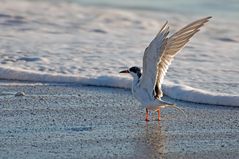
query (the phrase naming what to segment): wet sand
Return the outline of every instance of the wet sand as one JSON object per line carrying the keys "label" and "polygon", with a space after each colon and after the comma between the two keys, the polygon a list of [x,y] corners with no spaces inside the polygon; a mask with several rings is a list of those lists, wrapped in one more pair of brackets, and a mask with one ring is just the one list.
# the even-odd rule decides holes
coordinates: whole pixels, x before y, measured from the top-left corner
{"label": "wet sand", "polygon": [[[237,158],[239,154],[239,108],[211,105],[203,105],[190,103],[179,101],[164,97],[165,100],[175,103],[187,113],[187,118],[181,113],[171,109],[163,109],[161,113],[162,121],[156,121],[156,114],[152,113],[150,122],[144,122],[144,110],[139,109],[139,103],[132,96],[129,90],[110,88],[75,85],[55,84],[38,84],[2,81],[0,84],[0,158],[110,158]],[[14,96],[18,92],[24,92],[26,96]]]}

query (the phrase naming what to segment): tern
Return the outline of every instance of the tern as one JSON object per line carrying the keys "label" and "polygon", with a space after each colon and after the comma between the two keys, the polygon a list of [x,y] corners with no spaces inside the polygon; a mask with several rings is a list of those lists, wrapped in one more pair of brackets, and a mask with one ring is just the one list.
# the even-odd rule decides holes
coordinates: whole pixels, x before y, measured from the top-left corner
{"label": "tern", "polygon": [[130,68],[126,70],[120,71],[120,73],[128,73],[133,76],[132,87],[132,92],[133,96],[137,99],[146,110],[146,116],[144,120],[149,121],[149,110],[153,110],[158,112],[158,120],[160,120],[160,108],[169,107],[173,107],[182,111],[182,110],[175,106],[177,105],[162,100],[163,93],[161,87],[165,76],[169,66],[176,55],[181,50],[194,34],[198,32],[203,25],[208,22],[211,17],[205,17],[207,18],[200,19],[189,24],[170,36],[168,37],[169,31],[168,21],[164,24],[159,32],[146,49],[145,49],[143,57],[143,73],[140,68],[135,66]]}

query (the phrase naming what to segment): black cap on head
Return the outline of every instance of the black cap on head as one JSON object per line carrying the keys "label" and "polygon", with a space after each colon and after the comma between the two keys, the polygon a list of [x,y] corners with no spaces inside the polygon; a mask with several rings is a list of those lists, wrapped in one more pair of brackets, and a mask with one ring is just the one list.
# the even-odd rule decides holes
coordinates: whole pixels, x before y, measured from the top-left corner
{"label": "black cap on head", "polygon": [[134,73],[137,74],[138,78],[140,78],[142,74],[141,73],[141,69],[139,67],[133,66],[135,67],[131,67],[129,70],[129,71]]}
{"label": "black cap on head", "polygon": [[133,72],[137,74],[137,73],[141,73],[141,69],[138,67],[134,67],[136,66],[132,67],[128,70],[131,72]]}

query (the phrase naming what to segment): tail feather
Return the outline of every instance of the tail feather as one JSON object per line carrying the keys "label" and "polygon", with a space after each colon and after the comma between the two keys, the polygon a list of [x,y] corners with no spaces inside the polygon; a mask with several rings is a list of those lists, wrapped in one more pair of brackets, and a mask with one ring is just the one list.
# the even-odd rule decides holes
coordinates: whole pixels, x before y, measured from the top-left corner
{"label": "tail feather", "polygon": [[187,115],[184,110],[183,110],[180,108],[175,105],[177,104],[171,104],[173,103],[166,102],[162,100],[159,100],[160,104],[159,107],[162,108],[166,108],[166,107],[170,108],[170,107],[175,109],[183,113],[186,118],[187,116]]}
{"label": "tail feather", "polygon": [[170,107],[175,109],[183,113],[186,118],[187,118],[187,113],[186,115],[185,111],[178,107],[174,104],[168,104],[159,106],[161,108],[168,108],[166,107],[170,108]]}

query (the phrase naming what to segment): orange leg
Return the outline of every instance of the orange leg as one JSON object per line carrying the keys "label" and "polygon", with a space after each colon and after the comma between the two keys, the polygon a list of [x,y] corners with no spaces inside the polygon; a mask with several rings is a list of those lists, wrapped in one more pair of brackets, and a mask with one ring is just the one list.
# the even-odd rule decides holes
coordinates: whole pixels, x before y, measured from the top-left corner
{"label": "orange leg", "polygon": [[145,121],[149,121],[149,113],[147,107],[146,109],[146,114]]}
{"label": "orange leg", "polygon": [[160,115],[160,108],[157,110],[158,114],[158,121],[160,121],[161,120]]}

